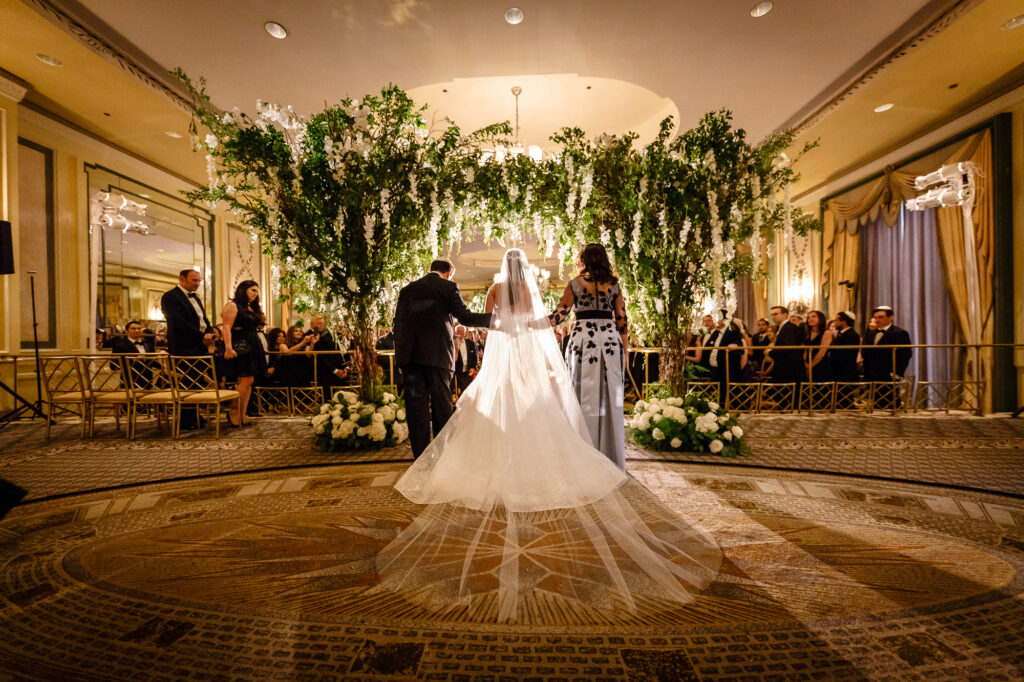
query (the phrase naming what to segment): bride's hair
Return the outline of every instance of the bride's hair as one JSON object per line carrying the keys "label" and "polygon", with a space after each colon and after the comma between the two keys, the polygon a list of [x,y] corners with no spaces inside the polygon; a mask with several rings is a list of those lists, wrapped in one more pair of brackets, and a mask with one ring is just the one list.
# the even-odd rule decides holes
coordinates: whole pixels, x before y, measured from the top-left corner
{"label": "bride's hair", "polygon": [[523,298],[530,298],[530,292],[526,282],[529,275],[525,254],[521,249],[513,248],[506,251],[506,276],[504,281],[509,305],[516,308]]}
{"label": "bride's hair", "polygon": [[580,251],[579,260],[583,267],[582,273],[588,274],[597,283],[609,282],[613,283],[617,282],[617,278],[613,272],[605,247],[599,243],[589,243]]}

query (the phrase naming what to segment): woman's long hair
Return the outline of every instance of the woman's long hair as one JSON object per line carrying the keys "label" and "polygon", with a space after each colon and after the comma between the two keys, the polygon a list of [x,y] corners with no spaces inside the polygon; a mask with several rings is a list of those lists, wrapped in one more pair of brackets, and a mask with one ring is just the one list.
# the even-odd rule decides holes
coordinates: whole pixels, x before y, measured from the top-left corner
{"label": "woman's long hair", "polygon": [[583,267],[582,274],[587,274],[597,283],[611,282],[616,284],[617,278],[613,272],[605,247],[601,244],[592,242],[584,246],[579,255],[579,260]]}
{"label": "woman's long hair", "polygon": [[266,334],[267,338],[268,346],[271,351],[277,351],[280,343],[280,339],[285,335],[285,331],[280,328],[273,328]]}
{"label": "woman's long hair", "polygon": [[254,313],[259,319],[262,315],[259,296],[250,303],[246,291],[253,286],[259,286],[257,282],[253,280],[243,280],[236,287],[232,300],[239,309],[247,309]]}
{"label": "woman's long hair", "polygon": [[[823,312],[817,310],[813,310],[807,315],[806,322],[807,328],[809,333],[823,333],[827,328],[828,322]],[[810,318],[811,314],[816,315],[818,321],[816,325],[811,325]]]}

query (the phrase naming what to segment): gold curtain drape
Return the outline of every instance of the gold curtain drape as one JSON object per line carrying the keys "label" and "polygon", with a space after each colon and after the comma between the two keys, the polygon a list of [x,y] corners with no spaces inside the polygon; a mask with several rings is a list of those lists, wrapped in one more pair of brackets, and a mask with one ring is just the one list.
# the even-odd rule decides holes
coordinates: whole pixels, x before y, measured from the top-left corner
{"label": "gold curtain drape", "polygon": [[860,198],[849,201],[834,199],[827,202],[823,212],[823,245],[822,285],[830,314],[852,309],[852,302],[849,297],[849,290],[838,282],[857,280],[860,255],[860,227],[876,220],[880,214],[884,217],[886,224],[892,226],[896,222],[902,202],[915,196],[914,181],[916,175],[887,167],[881,177],[866,185]]}
{"label": "gold curtain drape", "polygon": [[[972,162],[976,165],[974,204],[971,213],[974,231],[974,249],[977,266],[977,310],[971,310],[969,290],[970,269],[966,267],[968,250],[965,240],[964,214],[961,207],[944,207],[937,209],[936,220],[939,245],[947,287],[959,328],[968,343],[990,344],[993,340],[993,302],[992,298],[994,215],[993,211],[992,152],[991,132],[987,130],[963,144],[945,163]],[[966,379],[985,381],[984,410],[991,411],[991,372],[993,357],[991,349],[984,349],[979,354],[968,353]]]}
{"label": "gold curtain drape", "polygon": [[[974,228],[974,248],[977,266],[978,309],[975,313],[978,319],[973,319],[969,303],[969,268],[965,267],[968,250],[965,245],[962,207],[942,207],[936,211],[937,236],[947,287],[959,329],[968,342],[987,344],[993,341],[992,297],[994,217],[992,195],[992,142],[990,129],[967,138],[942,165],[971,160],[977,167],[975,199],[971,215]],[[881,177],[859,189],[860,197],[848,200],[833,199],[827,202],[823,212],[823,252],[822,285],[831,315],[852,308],[848,289],[838,284],[842,281],[857,281],[860,257],[860,227],[876,220],[881,213],[889,226],[895,225],[902,202],[915,196],[914,180],[917,175],[888,167]],[[991,379],[992,353],[990,349],[981,352],[978,359],[969,354],[966,378],[985,380],[984,410],[991,410]]]}

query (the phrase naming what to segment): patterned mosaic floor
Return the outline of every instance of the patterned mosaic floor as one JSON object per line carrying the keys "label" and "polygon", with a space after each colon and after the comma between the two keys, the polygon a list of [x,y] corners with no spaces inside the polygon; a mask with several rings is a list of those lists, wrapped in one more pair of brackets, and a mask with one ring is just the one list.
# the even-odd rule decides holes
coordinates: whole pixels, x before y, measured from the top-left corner
{"label": "patterned mosaic floor", "polygon": [[869,679],[1024,679],[1024,500],[1003,495],[814,474],[647,461],[631,465],[634,478],[715,537],[725,552],[722,570],[711,586],[686,608],[646,603],[637,614],[605,613],[569,599],[524,608],[518,625],[490,623],[486,609],[438,615],[395,593],[366,596],[376,583],[373,556],[418,511],[391,488],[405,463],[384,462],[217,476],[200,480],[154,483],[18,506],[0,525],[0,669],[15,679],[191,679],[658,680]]}
{"label": "patterned mosaic floor", "polygon": [[[1024,419],[928,416],[743,416],[741,420],[750,437],[752,456],[738,459],[652,452],[630,445],[626,456],[631,460],[667,460],[715,463],[735,467],[759,467],[868,476],[1024,494]],[[18,423],[0,433],[0,476],[28,490],[28,500],[145,482],[334,463],[409,460],[412,454],[406,446],[370,453],[320,453],[311,446],[306,420],[297,419],[258,419],[254,428],[224,431],[222,441],[213,440],[212,430],[188,433],[181,440],[172,441],[150,424],[140,426],[140,439],[130,443],[119,437],[112,422],[103,424],[96,439],[80,441],[76,423],[65,423],[56,427],[54,440],[47,442],[42,423]]]}

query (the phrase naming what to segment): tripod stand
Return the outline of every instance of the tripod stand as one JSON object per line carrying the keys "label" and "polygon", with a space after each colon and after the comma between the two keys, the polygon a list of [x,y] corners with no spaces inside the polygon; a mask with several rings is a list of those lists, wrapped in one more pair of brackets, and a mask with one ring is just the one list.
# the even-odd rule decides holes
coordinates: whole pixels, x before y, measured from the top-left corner
{"label": "tripod stand", "polygon": [[[33,326],[33,345],[34,351],[37,397],[33,404],[29,402],[0,379],[0,388],[8,393],[21,403],[22,407],[17,407],[0,419],[0,431],[27,412],[31,412],[36,417],[47,419],[42,410],[42,400],[41,377],[38,335],[38,327],[34,279],[35,271],[29,270],[30,284],[31,306]],[[18,368],[15,363],[15,374]]]}

